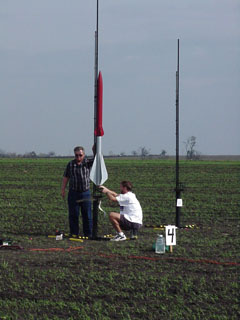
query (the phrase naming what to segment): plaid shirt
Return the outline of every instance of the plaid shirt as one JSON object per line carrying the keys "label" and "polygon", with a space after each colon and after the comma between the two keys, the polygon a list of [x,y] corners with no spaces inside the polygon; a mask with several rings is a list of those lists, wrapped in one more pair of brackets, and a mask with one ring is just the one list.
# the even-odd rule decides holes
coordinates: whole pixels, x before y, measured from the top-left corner
{"label": "plaid shirt", "polygon": [[68,163],[63,175],[65,177],[69,178],[69,189],[74,191],[83,192],[89,190],[90,186],[90,170],[93,164],[94,159],[88,159],[84,158],[82,162],[78,165],[76,161],[77,160],[73,160]]}

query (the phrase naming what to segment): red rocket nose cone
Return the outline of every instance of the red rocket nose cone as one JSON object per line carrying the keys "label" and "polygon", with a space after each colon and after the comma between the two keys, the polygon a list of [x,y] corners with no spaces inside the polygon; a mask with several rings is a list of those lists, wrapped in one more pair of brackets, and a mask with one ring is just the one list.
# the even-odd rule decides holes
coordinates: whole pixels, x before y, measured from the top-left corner
{"label": "red rocket nose cone", "polygon": [[102,119],[103,101],[103,85],[102,74],[100,70],[97,83],[98,87],[97,94],[98,92],[97,101],[97,118],[95,131],[94,131],[96,136],[103,136],[104,134],[104,132],[102,126]]}

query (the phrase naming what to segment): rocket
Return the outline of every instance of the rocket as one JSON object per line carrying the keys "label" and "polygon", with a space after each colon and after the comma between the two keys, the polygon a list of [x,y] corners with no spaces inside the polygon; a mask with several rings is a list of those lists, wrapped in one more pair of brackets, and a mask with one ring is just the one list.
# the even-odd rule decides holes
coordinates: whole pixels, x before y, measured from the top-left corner
{"label": "rocket", "polygon": [[101,185],[108,179],[108,175],[103,157],[101,149],[102,137],[104,135],[104,131],[102,125],[102,121],[103,99],[103,83],[101,71],[100,70],[97,80],[97,101],[96,120],[94,134],[96,137],[96,152],[92,168],[90,174],[90,178],[93,183],[97,186]]}

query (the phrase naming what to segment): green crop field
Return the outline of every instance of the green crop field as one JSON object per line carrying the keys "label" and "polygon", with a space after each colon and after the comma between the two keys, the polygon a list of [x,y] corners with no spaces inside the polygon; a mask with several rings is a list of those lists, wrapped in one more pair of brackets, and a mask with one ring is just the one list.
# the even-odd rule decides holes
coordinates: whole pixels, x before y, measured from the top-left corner
{"label": "green crop field", "polygon": [[[184,186],[181,226],[194,225],[193,228],[182,228],[177,230],[177,245],[173,248],[173,252],[157,256],[152,248],[158,233],[163,231],[145,225],[175,224],[175,163],[171,160],[134,160],[108,159],[106,163],[109,175],[106,186],[115,191],[119,191],[119,182],[126,179],[133,182],[135,192],[143,208],[145,227],[140,230],[138,240],[118,242],[86,240],[78,242],[68,240],[58,241],[46,235],[54,235],[57,228],[68,232],[67,202],[60,198],[60,189],[63,171],[69,159],[0,159],[0,238],[13,240],[13,244],[21,246],[23,250],[0,250],[0,319],[78,319],[83,320],[124,319],[239,319],[239,271],[240,267],[239,248],[240,161],[180,161],[180,179]],[[99,235],[113,234],[113,230],[104,214],[99,213]],[[112,208],[107,199],[103,198],[102,207],[107,213],[118,208]]]}

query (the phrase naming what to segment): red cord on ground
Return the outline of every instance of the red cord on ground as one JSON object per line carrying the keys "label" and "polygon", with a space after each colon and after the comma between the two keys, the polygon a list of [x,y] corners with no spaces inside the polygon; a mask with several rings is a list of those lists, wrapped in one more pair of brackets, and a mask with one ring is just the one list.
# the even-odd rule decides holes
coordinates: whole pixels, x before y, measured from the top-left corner
{"label": "red cord on ground", "polygon": [[[159,257],[137,256],[132,255],[128,256],[124,256],[112,254],[98,253],[93,253],[85,251],[82,251],[81,254],[91,255],[92,254],[105,258],[111,259],[114,258],[119,258],[136,259],[154,261],[159,261],[163,260],[168,261],[180,261],[192,263],[211,264],[219,265],[232,266],[240,266],[240,263],[236,262],[228,262],[212,260],[204,259],[193,259],[181,257]],[[70,246],[69,248],[32,248],[28,249],[28,251],[35,252],[70,252],[77,251],[84,248],[83,246],[79,246],[75,247]],[[0,249],[23,249],[22,247],[18,246],[0,246]]]}

